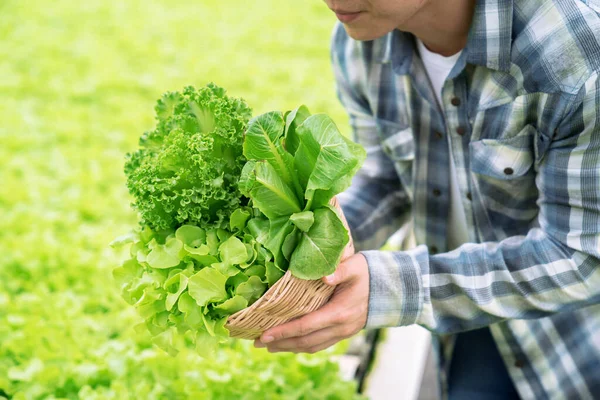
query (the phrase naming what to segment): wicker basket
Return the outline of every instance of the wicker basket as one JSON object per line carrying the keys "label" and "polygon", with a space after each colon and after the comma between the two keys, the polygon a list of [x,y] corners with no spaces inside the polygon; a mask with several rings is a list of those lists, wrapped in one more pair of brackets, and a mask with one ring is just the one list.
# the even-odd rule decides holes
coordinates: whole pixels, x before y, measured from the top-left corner
{"label": "wicker basket", "polygon": [[316,310],[328,301],[335,288],[328,285],[319,280],[309,281],[296,278],[288,270],[284,276],[251,306],[230,316],[226,325],[231,337],[246,339],[256,339],[266,330]]}
{"label": "wicker basket", "polygon": [[[232,315],[228,319],[226,326],[230,333],[230,337],[245,339],[258,339],[262,333],[268,329],[304,315],[316,310],[325,304],[333,293],[335,288],[319,280],[304,280],[294,277],[288,270],[281,279],[274,285],[258,300],[251,306]],[[340,259],[344,260],[354,254],[354,246],[351,238]],[[330,202],[336,208],[345,227],[349,231],[347,222],[341,212],[336,197]]]}

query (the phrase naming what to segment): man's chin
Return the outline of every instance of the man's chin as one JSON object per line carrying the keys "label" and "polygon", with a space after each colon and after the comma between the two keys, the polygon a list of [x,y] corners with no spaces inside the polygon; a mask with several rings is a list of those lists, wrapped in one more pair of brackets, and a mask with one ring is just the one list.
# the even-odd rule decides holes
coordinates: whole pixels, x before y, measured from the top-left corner
{"label": "man's chin", "polygon": [[348,35],[353,39],[359,41],[369,41],[377,39],[386,35],[389,31],[384,30],[380,29],[364,28],[349,26],[344,24],[344,27]]}

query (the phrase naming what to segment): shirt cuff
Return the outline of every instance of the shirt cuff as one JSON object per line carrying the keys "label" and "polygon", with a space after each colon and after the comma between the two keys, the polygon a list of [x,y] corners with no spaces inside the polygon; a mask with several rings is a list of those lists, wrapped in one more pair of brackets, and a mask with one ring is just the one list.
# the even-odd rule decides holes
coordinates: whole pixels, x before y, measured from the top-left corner
{"label": "shirt cuff", "polygon": [[421,278],[421,270],[415,258],[409,252],[383,251],[361,251],[367,261],[370,279],[369,286],[369,300],[367,321],[365,328],[369,329],[385,327],[406,326],[417,322],[423,303],[423,292]]}

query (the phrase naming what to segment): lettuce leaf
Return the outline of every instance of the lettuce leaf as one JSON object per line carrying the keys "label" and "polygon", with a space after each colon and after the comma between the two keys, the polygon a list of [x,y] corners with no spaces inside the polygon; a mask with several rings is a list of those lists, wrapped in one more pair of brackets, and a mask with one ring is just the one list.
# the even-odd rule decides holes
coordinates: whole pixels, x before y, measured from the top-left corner
{"label": "lettuce leaf", "polygon": [[349,239],[348,234],[335,210],[328,207],[323,207],[315,210],[314,214],[315,222],[307,232],[301,232],[301,236],[296,250],[292,253],[289,266],[289,270],[298,278],[311,280],[320,278],[334,272],[340,260],[343,250]]}

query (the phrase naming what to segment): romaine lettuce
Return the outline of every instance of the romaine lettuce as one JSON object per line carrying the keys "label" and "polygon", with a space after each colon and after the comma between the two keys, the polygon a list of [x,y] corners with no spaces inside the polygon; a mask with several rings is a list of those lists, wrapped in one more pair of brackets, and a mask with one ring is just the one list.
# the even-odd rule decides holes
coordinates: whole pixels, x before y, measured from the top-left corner
{"label": "romaine lettuce", "polygon": [[270,227],[268,238],[263,244],[275,255],[275,264],[282,270],[288,269],[297,277],[303,279],[318,279],[334,272],[349,238],[348,233],[334,208],[328,204],[334,196],[349,187],[353,176],[361,166],[366,156],[365,150],[342,135],[329,117],[323,114],[311,115],[305,105],[285,114],[274,112],[263,114],[251,120],[244,141],[243,152],[248,161],[243,170],[240,182],[241,191],[252,200],[252,206],[257,207],[267,220]]}

